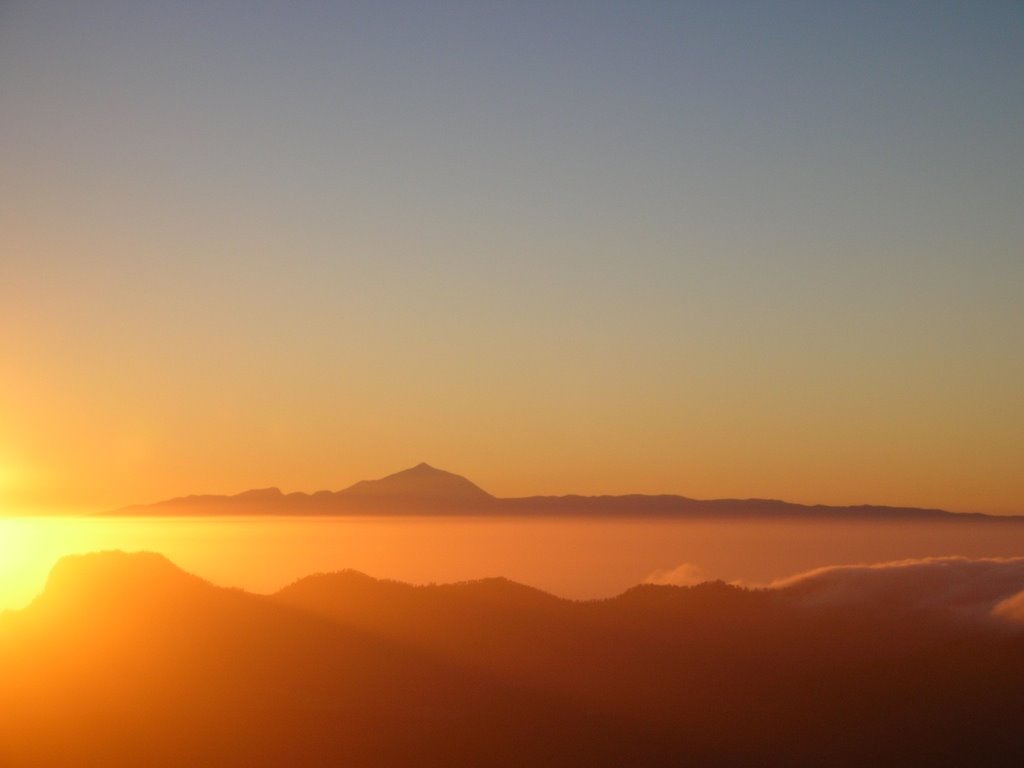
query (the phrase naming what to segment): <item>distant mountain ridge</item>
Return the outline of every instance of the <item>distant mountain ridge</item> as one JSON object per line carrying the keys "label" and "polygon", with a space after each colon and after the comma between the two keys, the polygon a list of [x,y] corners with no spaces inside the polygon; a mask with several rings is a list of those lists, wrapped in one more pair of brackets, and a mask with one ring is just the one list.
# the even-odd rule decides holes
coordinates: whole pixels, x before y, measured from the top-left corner
{"label": "distant mountain ridge", "polygon": [[474,515],[531,517],[698,518],[805,518],[876,519],[880,518],[974,520],[1024,520],[1023,516],[995,516],[978,513],[955,513],[939,509],[874,505],[837,506],[800,504],[771,499],[696,499],[672,494],[650,495],[641,494],[588,496],[576,495],[497,498],[462,476],[422,463],[379,479],[360,481],[342,490],[286,493],[275,487],[245,491],[235,495],[193,495],[114,510],[106,515],[173,516],[262,515],[295,516],[341,515]]}

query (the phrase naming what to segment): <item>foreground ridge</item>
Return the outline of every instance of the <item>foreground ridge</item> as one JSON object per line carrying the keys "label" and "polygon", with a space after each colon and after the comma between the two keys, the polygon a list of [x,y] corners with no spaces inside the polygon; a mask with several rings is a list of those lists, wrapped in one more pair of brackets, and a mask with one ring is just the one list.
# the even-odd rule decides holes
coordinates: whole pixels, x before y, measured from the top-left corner
{"label": "foreground ridge", "polygon": [[[216,587],[177,568],[157,554],[107,552],[61,560],[41,596],[28,608],[0,616],[0,705],[5,713],[0,745],[4,768],[213,764],[225,767],[356,764],[370,768],[402,766],[672,766],[684,763],[723,766],[905,765],[908,754],[919,764],[1019,765],[1024,752],[1016,727],[1024,711],[1024,558],[976,560],[957,558],[810,574],[780,589],[751,590],[716,582],[690,587],[641,585],[609,600],[572,602],[502,579],[416,587],[350,571],[308,576],[269,596]],[[836,579],[869,579],[872,589],[836,589]],[[973,583],[972,610],[965,613],[962,586]],[[835,599],[835,595],[874,594],[870,602]],[[936,598],[945,582],[956,599]]]}

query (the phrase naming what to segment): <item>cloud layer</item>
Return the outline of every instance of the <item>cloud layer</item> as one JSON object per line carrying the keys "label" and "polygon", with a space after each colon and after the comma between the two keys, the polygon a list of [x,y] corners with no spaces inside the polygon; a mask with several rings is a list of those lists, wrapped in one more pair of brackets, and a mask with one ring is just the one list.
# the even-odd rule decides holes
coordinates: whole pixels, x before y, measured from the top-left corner
{"label": "cloud layer", "polygon": [[991,617],[1024,624],[1024,557],[971,559],[963,557],[938,557],[865,565],[829,566],[772,582],[769,586],[808,606],[852,606],[909,611],[951,612],[962,616]]}

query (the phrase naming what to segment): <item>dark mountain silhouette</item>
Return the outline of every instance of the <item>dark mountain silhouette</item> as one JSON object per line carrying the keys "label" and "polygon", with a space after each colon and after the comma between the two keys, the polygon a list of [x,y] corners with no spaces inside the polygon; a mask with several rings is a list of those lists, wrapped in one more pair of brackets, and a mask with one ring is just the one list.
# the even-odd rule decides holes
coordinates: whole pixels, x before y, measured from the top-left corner
{"label": "dark mountain silhouette", "polygon": [[455,474],[434,468],[425,463],[421,463],[414,467],[377,480],[361,481],[339,493],[347,498],[372,499],[382,499],[390,502],[407,500],[418,503],[435,501],[443,503],[465,504],[486,503],[495,498],[465,478]]}
{"label": "dark mountain silhouette", "polygon": [[341,491],[320,491],[310,494],[299,492],[284,494],[277,488],[250,490],[233,496],[195,495],[171,499],[153,504],[128,507],[108,514],[121,515],[250,515],[391,514],[460,514],[481,512],[489,508],[497,499],[464,477],[420,463],[416,466],[376,480],[361,481]]}
{"label": "dark mountain silhouette", "polygon": [[[501,579],[415,587],[348,572],[310,576],[268,597],[211,586],[154,555],[107,553],[66,559],[55,568],[44,592],[29,608],[0,617],[0,766],[38,766],[388,766],[837,766],[1020,765],[1024,755],[1018,727],[1024,711],[1024,635],[1005,622],[957,620],[942,611],[908,613],[895,605],[865,611],[856,602],[808,603],[806,589],[752,591],[714,582],[693,587],[639,586],[611,600],[570,602]],[[887,576],[897,588],[906,571],[894,567]]]}
{"label": "dark mountain silhouette", "polygon": [[938,509],[868,505],[843,506],[807,505],[767,499],[727,499],[699,500],[677,495],[565,496],[542,496],[515,498],[496,498],[464,477],[422,464],[377,480],[361,481],[341,491],[298,492],[285,494],[276,488],[252,490],[231,496],[195,495],[124,508],[107,514],[118,515],[388,515],[504,515],[520,517],[547,517],[570,516],[636,518],[737,518],[946,519],[953,520],[1020,519],[1024,517],[991,516],[975,513],[954,513]]}

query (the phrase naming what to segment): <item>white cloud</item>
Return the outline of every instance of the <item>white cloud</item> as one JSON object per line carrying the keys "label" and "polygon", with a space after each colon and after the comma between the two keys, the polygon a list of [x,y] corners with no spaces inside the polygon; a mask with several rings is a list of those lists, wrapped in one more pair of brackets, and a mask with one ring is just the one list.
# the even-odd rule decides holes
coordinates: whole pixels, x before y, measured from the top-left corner
{"label": "white cloud", "polygon": [[690,563],[683,563],[674,568],[655,571],[650,574],[644,579],[644,583],[651,584],[683,586],[692,586],[707,581],[707,577],[697,565]]}
{"label": "white cloud", "polygon": [[1024,624],[1024,590],[1010,597],[1005,599],[998,603],[992,611],[993,615],[1013,623]]}
{"label": "white cloud", "polygon": [[911,610],[947,611],[963,616],[990,617],[1024,622],[1024,557],[971,559],[964,557],[937,557],[865,565],[835,566],[817,569],[773,582],[768,585],[809,606],[843,605]]}

